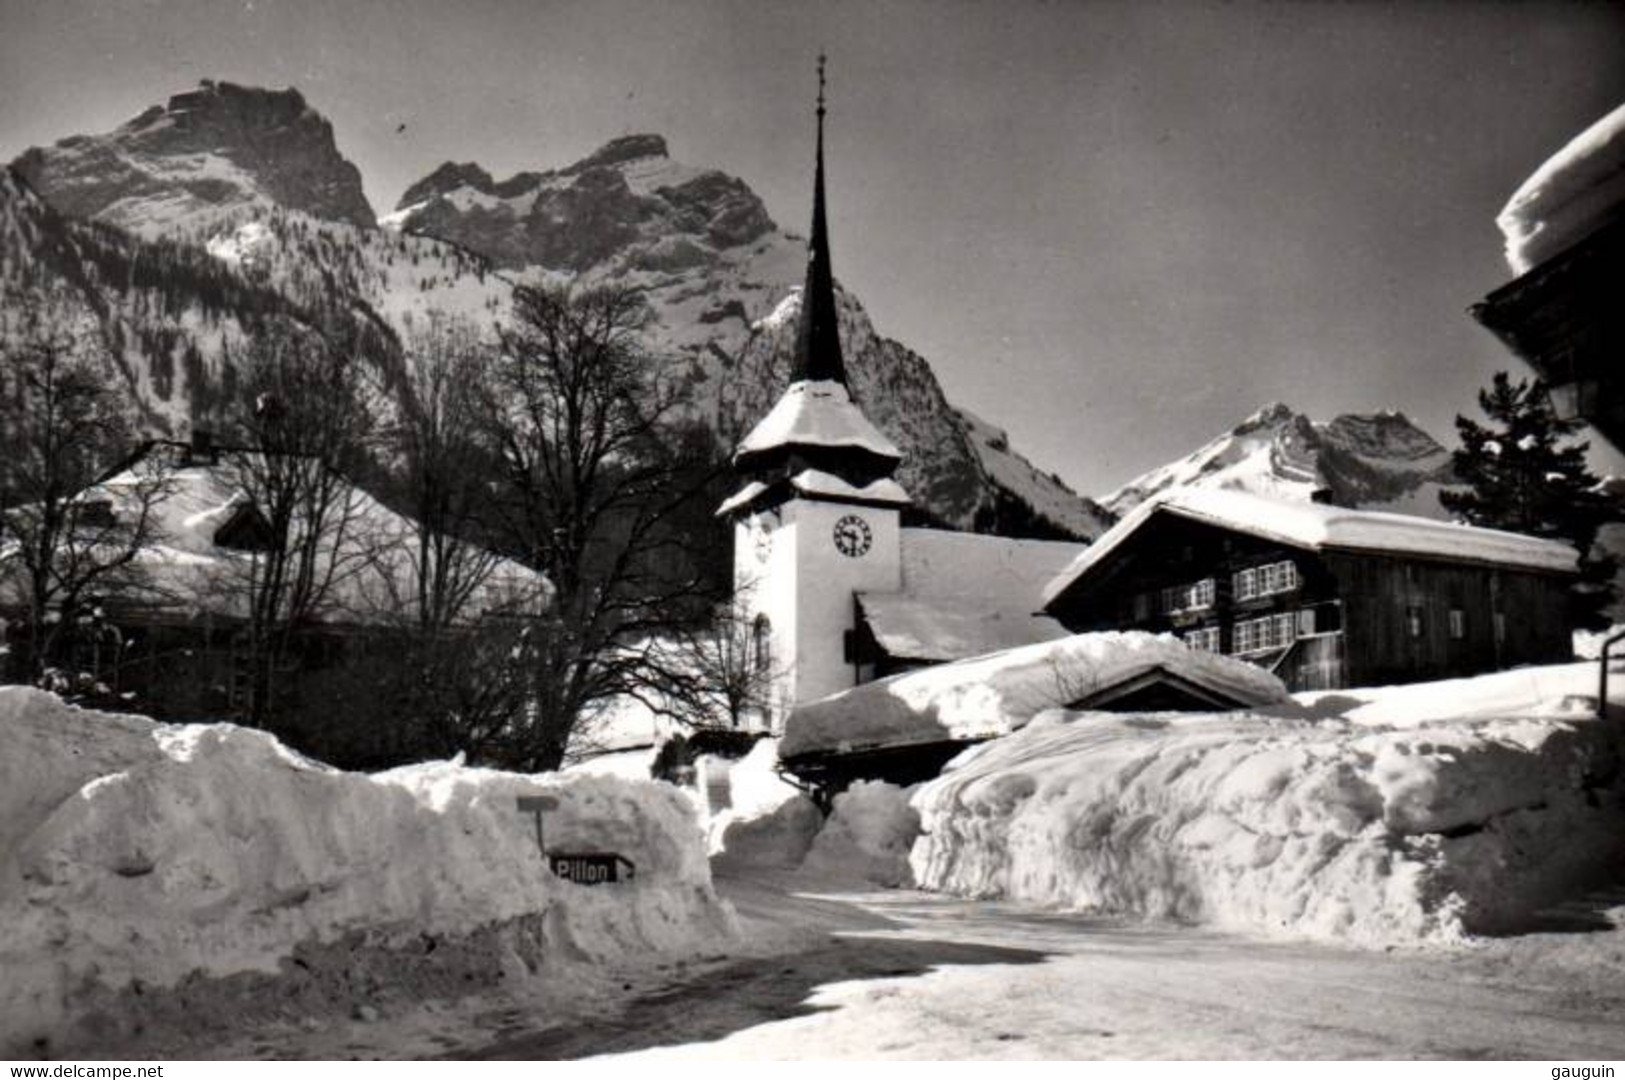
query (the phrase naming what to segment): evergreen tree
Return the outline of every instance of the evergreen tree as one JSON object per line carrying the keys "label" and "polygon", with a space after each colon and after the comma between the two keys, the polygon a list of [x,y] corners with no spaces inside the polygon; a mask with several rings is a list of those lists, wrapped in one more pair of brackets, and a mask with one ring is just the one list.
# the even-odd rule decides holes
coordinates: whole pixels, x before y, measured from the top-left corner
{"label": "evergreen tree", "polygon": [[1539,379],[1512,383],[1505,372],[1495,374],[1491,388],[1479,391],[1479,407],[1491,422],[1489,427],[1459,415],[1456,422],[1462,446],[1453,453],[1453,468],[1469,489],[1441,492],[1440,501],[1453,516],[1470,524],[1571,542],[1581,555],[1581,582],[1576,591],[1576,617],[1582,624],[1599,625],[1607,621],[1599,614],[1612,598],[1611,580],[1616,566],[1611,556],[1592,551],[1601,524],[1619,517],[1610,500],[1598,490],[1599,478],[1589,471],[1585,458],[1589,443],[1572,441],[1582,423],[1557,417],[1545,386]]}

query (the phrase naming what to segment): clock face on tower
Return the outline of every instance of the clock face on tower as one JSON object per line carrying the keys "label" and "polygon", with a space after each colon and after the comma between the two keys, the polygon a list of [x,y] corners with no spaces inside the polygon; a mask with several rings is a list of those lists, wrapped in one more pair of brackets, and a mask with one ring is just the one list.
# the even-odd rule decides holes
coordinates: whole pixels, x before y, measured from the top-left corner
{"label": "clock face on tower", "polygon": [[850,557],[860,557],[867,553],[872,543],[872,531],[865,520],[855,515],[848,515],[839,519],[834,525],[833,537],[836,548],[843,554]]}

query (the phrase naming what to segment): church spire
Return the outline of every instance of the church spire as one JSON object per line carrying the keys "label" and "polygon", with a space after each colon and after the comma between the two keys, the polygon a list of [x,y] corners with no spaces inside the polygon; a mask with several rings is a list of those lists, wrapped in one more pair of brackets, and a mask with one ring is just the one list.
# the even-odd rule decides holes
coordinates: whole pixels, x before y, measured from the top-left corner
{"label": "church spire", "polygon": [[817,140],[813,213],[806,274],[791,381],[830,381],[846,385],[846,376],[839,337],[839,329],[826,222],[823,135],[825,113],[824,82],[825,57],[821,54],[818,59]]}

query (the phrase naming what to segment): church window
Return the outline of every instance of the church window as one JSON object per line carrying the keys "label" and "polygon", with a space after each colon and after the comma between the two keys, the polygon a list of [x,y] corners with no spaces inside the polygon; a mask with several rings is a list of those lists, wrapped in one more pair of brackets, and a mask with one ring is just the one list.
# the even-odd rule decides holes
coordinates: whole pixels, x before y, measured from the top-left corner
{"label": "church window", "polygon": [[754,663],[759,671],[767,669],[771,663],[771,622],[765,614],[758,614],[753,622],[752,631],[752,643]]}

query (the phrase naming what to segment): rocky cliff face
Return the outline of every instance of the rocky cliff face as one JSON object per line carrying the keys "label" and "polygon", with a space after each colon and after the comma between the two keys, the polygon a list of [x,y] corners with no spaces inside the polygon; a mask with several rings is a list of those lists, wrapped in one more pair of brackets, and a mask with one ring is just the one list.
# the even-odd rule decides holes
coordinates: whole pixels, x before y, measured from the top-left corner
{"label": "rocky cliff face", "polygon": [[243,87],[224,82],[204,81],[197,89],[172,96],[166,105],[151,107],[111,133],[73,136],[47,148],[30,148],[13,164],[26,180],[66,214],[109,222],[150,236],[164,234],[169,226],[207,212],[275,205],[326,220],[372,228],[377,222],[363,194],[360,172],[338,152],[331,125],[294,90],[276,91]]}
{"label": "rocky cliff face", "polygon": [[[655,315],[650,344],[690,395],[692,412],[729,448],[771,406],[785,385],[805,256],[805,241],[778,228],[746,183],[721,171],[676,163],[657,134],[618,138],[575,164],[497,180],[475,163],[446,163],[409,189],[396,212],[375,223],[355,168],[339,154],[331,126],[295,90],[271,91],[207,82],[103,136],[78,136],[22,154],[13,167],[65,222],[95,222],[165,245],[172,266],[201,258],[153,304],[121,294],[99,273],[75,287],[109,349],[119,355],[139,407],[170,431],[205,414],[211,387],[229,381],[230,358],[256,314],[231,312],[229,297],[252,294],[257,306],[280,304],[316,325],[349,322],[396,351],[431,320],[451,315],[488,328],[506,318],[513,285],[534,280],[618,281],[644,290]],[[873,419],[908,455],[900,477],[926,516],[953,527],[1091,537],[1104,519],[1096,508],[1010,450],[1007,439],[986,439],[948,403],[925,358],[877,333],[857,297],[841,293],[842,330],[854,392]],[[218,279],[207,298],[186,295],[186,283],[205,271]],[[0,236],[18,265],[36,261],[37,250]],[[53,262],[51,274],[72,276],[71,257]]]}
{"label": "rocky cliff face", "polygon": [[1288,499],[1318,498],[1349,508],[1390,510],[1437,518],[1445,517],[1437,498],[1440,488],[1456,483],[1447,450],[1400,412],[1342,415],[1322,424],[1280,403],[1272,403],[1188,456],[1145,474],[1100,500],[1108,508],[1121,516],[1149,497],[1179,486],[1228,488]]}
{"label": "rocky cliff face", "polygon": [[[559,274],[629,283],[644,290],[657,314],[656,344],[673,364],[674,377],[687,384],[696,411],[730,447],[770,408],[787,382],[806,256],[804,239],[777,228],[758,197],[737,177],[674,162],[659,135],[635,135],[615,140],[573,166],[495,180],[479,165],[447,163],[409,189],[386,225],[468,247],[520,277]],[[1030,499],[1032,487],[1044,489],[1032,516],[1067,534],[1093,537],[1102,518],[1056,480],[1044,485],[1029,462],[973,438],[972,424],[950,406],[924,357],[877,333],[858,298],[839,292],[843,344],[853,391],[867,414],[906,454],[899,479],[925,509],[944,523],[965,528],[999,523],[998,504]]]}

